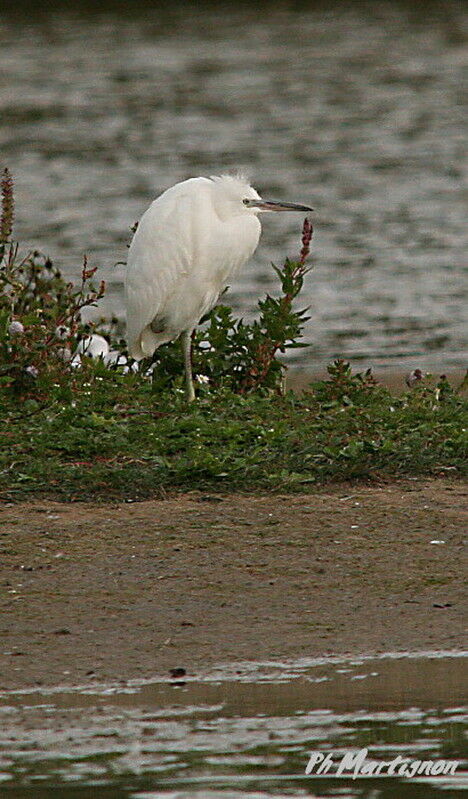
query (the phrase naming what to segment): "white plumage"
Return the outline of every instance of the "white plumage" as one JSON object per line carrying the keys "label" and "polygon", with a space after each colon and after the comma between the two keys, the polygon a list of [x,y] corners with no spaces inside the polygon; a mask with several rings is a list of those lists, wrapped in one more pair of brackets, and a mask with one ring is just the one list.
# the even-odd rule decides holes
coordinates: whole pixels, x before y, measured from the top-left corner
{"label": "white plumage", "polygon": [[312,210],[306,206],[262,200],[254,188],[242,177],[221,176],[212,178],[198,177],[181,182],[166,191],[155,200],[141,218],[129,249],[125,287],[125,297],[127,316],[127,341],[130,355],[137,360],[152,356],[157,347],[184,334],[184,345],[188,399],[194,396],[190,370],[190,335],[202,316],[211,310],[230,279],[255,251],[262,229],[257,215],[260,211],[287,210]]}

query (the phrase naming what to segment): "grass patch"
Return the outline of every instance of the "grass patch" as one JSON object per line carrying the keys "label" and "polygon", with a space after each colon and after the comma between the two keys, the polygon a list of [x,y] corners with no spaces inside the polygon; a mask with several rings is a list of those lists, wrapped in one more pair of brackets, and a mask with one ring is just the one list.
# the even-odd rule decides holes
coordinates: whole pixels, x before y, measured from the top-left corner
{"label": "grass patch", "polygon": [[43,495],[66,499],[140,499],[162,495],[170,489],[224,491],[306,491],[315,483],[393,476],[467,473],[467,403],[444,379],[432,387],[426,383],[397,398],[368,375],[354,375],[343,361],[330,367],[330,380],[318,382],[300,396],[290,392],[283,396],[267,390],[245,395],[234,393],[227,387],[213,391],[202,385],[198,401],[188,406],[180,388],[157,391],[134,374],[121,374],[106,368],[102,362],[91,362],[75,376],[74,392],[58,387],[56,397],[43,406],[35,399],[19,405],[8,395],[2,395],[0,431],[4,445],[0,454],[0,497],[13,499]]}
{"label": "grass patch", "polygon": [[315,384],[304,395],[282,394],[284,364],[279,356],[290,349],[304,346],[301,340],[308,309],[295,309],[307,273],[313,230],[309,219],[304,219],[298,260],[286,259],[281,268],[274,267],[279,282],[277,295],[258,300],[257,318],[250,324],[234,317],[229,306],[216,305],[192,339],[193,363],[198,382],[197,401],[188,406],[182,390],[182,357],[177,341],[159,348],[151,359],[135,364],[128,355],[116,321],[85,322],[82,312],[98,305],[105,292],[105,284],[92,285],[96,270],[84,260],[78,286],[65,280],[59,268],[35,250],[23,254],[11,239],[14,215],[13,180],[6,168],[0,179],[0,438],[0,498],[16,499],[40,495],[68,499],[136,499],[162,495],[169,490],[307,491],[311,484],[375,477],[432,474],[448,470],[459,475],[466,467],[467,404],[444,377],[436,384],[420,372],[414,390],[396,399],[369,374],[354,374],[342,360],[329,367],[329,379]]}

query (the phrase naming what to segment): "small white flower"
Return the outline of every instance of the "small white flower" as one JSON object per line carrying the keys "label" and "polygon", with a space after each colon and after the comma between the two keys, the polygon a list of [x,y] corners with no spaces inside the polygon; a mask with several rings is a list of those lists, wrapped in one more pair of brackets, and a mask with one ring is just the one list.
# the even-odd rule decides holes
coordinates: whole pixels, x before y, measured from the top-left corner
{"label": "small white flower", "polygon": [[103,360],[106,366],[113,367],[125,367],[128,363],[127,358],[122,354],[116,350],[109,350],[109,352],[103,355]]}
{"label": "small white flower", "polygon": [[57,354],[59,358],[65,362],[67,362],[71,360],[71,351],[70,349],[66,347],[62,347],[57,350]]}
{"label": "small white flower", "polygon": [[[157,367],[157,363],[152,363],[149,368],[145,371],[144,376],[148,378],[151,378],[153,374]],[[138,371],[138,366],[137,369],[136,371]]]}
{"label": "small white flower", "polygon": [[71,330],[65,325],[61,325],[56,328],[55,333],[56,337],[60,339],[61,340],[65,340],[69,338]]}
{"label": "small white flower", "polygon": [[208,376],[204,375],[197,375],[195,379],[200,384],[207,384],[209,383],[209,379]]}
{"label": "small white flower", "polygon": [[70,362],[69,362],[71,367],[74,368],[81,368],[81,357],[79,353],[76,353],[72,358]]}
{"label": "small white flower", "polygon": [[8,332],[11,337],[23,334],[24,332],[24,327],[22,323],[18,321],[12,321],[9,326],[8,331]]}
{"label": "small white flower", "polygon": [[32,365],[25,367],[25,372],[29,375],[34,378],[38,378],[39,373],[38,369],[33,365]]}
{"label": "small white flower", "polygon": [[138,363],[134,362],[131,366],[127,365],[124,366],[123,370],[123,374],[136,373],[139,371]]}

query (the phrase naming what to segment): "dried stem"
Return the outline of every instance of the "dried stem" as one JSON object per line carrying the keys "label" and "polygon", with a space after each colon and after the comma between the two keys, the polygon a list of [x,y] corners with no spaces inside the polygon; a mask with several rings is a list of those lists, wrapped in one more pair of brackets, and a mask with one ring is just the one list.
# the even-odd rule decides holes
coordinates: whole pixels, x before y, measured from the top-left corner
{"label": "dried stem", "polygon": [[8,168],[4,168],[0,182],[1,199],[0,238],[0,245],[5,245],[9,240],[11,236],[13,227],[14,211],[13,180]]}
{"label": "dried stem", "polygon": [[300,252],[299,263],[302,267],[304,265],[307,258],[310,252],[310,245],[313,234],[313,228],[312,224],[308,218],[306,217],[303,224],[302,235],[301,242],[302,240],[302,248]]}
{"label": "dried stem", "polygon": [[[301,241],[302,246],[298,260],[291,274],[292,282],[292,289],[284,294],[280,302],[280,313],[288,313],[291,309],[293,300],[300,287],[302,279],[306,273],[310,270],[310,267],[306,267],[305,263],[310,251],[310,245],[313,234],[313,226],[309,219],[306,217],[303,224]],[[282,341],[270,341],[260,345],[257,351],[256,361],[260,366],[251,372],[249,383],[247,387],[249,390],[262,384],[266,377],[277,352],[282,346]]]}

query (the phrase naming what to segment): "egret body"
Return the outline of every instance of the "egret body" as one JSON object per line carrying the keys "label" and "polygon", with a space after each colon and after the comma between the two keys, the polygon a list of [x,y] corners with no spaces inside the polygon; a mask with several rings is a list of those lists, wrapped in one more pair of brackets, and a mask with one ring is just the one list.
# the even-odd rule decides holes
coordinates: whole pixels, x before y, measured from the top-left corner
{"label": "egret body", "polygon": [[177,184],[166,191],[153,202],[141,218],[129,248],[125,286],[125,297],[127,317],[127,341],[130,355],[137,360],[152,356],[157,347],[181,336],[184,355],[187,399],[195,399],[191,370],[191,334],[201,318],[213,308],[228,282],[251,256],[257,247],[261,231],[258,215],[261,211],[311,211],[309,206],[263,200],[252,186],[241,177],[221,176],[192,178]]}

